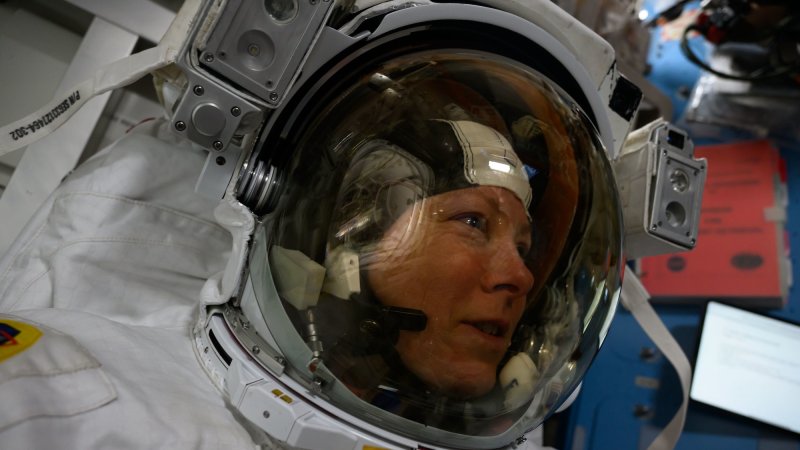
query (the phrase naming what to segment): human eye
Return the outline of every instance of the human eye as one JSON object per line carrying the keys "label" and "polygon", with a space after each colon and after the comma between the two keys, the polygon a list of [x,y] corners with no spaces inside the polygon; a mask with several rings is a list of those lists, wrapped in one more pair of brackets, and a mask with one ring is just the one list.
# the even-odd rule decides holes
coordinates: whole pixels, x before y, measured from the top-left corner
{"label": "human eye", "polygon": [[525,259],[529,257],[532,250],[532,239],[529,231],[525,232],[521,232],[517,237],[517,251],[521,258]]}
{"label": "human eye", "polygon": [[453,217],[453,220],[463,223],[468,226],[482,231],[486,231],[487,227],[487,219],[480,214],[476,213],[466,213],[464,214],[460,214]]}
{"label": "human eye", "polygon": [[530,244],[526,243],[522,243],[518,244],[517,249],[519,255],[522,259],[526,259],[528,256],[531,250],[531,248]]}

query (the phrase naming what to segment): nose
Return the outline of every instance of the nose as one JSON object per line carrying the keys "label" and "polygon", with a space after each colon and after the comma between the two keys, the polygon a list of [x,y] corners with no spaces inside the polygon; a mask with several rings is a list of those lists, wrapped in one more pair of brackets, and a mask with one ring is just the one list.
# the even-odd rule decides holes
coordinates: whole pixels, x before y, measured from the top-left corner
{"label": "nose", "polygon": [[493,292],[504,291],[515,296],[519,295],[524,296],[528,294],[533,286],[534,278],[531,272],[525,264],[523,259],[520,255],[515,242],[506,242],[496,247],[486,264],[482,283],[484,288],[488,292]]}

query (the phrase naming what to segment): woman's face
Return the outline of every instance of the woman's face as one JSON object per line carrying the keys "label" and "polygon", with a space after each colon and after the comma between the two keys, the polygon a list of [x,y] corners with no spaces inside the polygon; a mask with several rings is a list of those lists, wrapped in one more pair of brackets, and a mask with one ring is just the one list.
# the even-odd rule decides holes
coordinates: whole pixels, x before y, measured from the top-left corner
{"label": "woman's face", "polygon": [[481,186],[453,191],[428,198],[417,208],[409,208],[390,228],[379,245],[368,274],[370,284],[382,304],[422,310],[429,318],[424,331],[401,331],[396,347],[405,365],[433,390],[455,397],[470,398],[488,393],[495,385],[498,365],[510,344],[511,336],[522,315],[534,278],[522,259],[531,246],[531,232],[526,213],[520,200],[508,190],[498,187]]}

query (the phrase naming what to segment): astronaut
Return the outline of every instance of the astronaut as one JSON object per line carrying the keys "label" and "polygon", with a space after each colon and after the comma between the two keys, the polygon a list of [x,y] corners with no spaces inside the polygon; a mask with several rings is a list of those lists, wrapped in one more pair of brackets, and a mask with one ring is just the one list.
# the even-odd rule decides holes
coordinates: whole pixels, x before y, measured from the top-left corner
{"label": "astronaut", "polygon": [[[622,273],[622,210],[610,161],[623,139],[638,99],[610,65],[599,70],[582,66],[574,46],[561,43],[533,21],[572,24],[585,39],[595,37],[547,2],[470,5],[411,2],[347,5],[332,2],[313,48],[290,79],[284,98],[253,88],[220,124],[220,106],[231,99],[196,100],[224,89],[197,81],[233,68],[191,72],[184,64],[184,92],[163,72],[156,75],[168,118],[146,122],[75,170],[47,201],[0,262],[0,394],[7,405],[0,413],[0,440],[4,447],[115,448],[536,448],[541,423],[573,397],[608,328],[617,304]],[[237,37],[246,67],[257,68],[267,39],[246,29]],[[192,61],[212,62],[235,56],[211,31]],[[230,170],[221,201],[196,193],[197,174],[219,181],[219,170]],[[281,24],[303,15],[304,4],[297,10],[266,6]],[[241,17],[225,9],[215,16],[214,26],[235,23]],[[536,36],[539,46],[519,47]]]}

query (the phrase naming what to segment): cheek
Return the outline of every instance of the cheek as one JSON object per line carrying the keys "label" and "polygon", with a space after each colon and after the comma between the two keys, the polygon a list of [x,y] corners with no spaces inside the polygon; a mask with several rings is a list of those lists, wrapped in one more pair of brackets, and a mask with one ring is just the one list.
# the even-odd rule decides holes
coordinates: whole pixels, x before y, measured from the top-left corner
{"label": "cheek", "polygon": [[428,322],[424,330],[415,332],[401,331],[397,341],[396,348],[407,365],[412,368],[433,367],[440,363],[452,360],[453,348],[449,338],[452,334],[452,326],[447,319],[426,310]]}
{"label": "cheek", "polygon": [[367,280],[373,292],[381,303],[388,306],[395,306],[420,309],[428,289],[427,283],[421,282],[424,271],[420,264],[420,259],[407,253],[398,258],[396,253],[391,257],[382,258],[371,265],[367,270]]}
{"label": "cheek", "polygon": [[368,264],[365,268],[369,285],[383,305],[410,307],[421,309],[425,298],[435,297],[440,294],[434,292],[439,281],[447,279],[435,269],[440,264],[430,250],[432,246],[428,245],[425,240],[420,238],[414,239],[401,239],[391,234],[386,236],[374,253],[369,256]]}
{"label": "cheek", "polygon": [[[449,323],[457,320],[459,306],[466,304],[479,288],[482,270],[481,259],[474,250],[457,241],[443,237],[439,239],[394,240],[394,236],[389,234],[384,239],[367,269],[367,279],[370,287],[383,305],[404,307],[422,310],[428,317],[429,322],[438,321],[439,325],[435,328],[429,327],[432,333],[437,328],[442,329]],[[399,242],[403,245],[395,245]]]}

